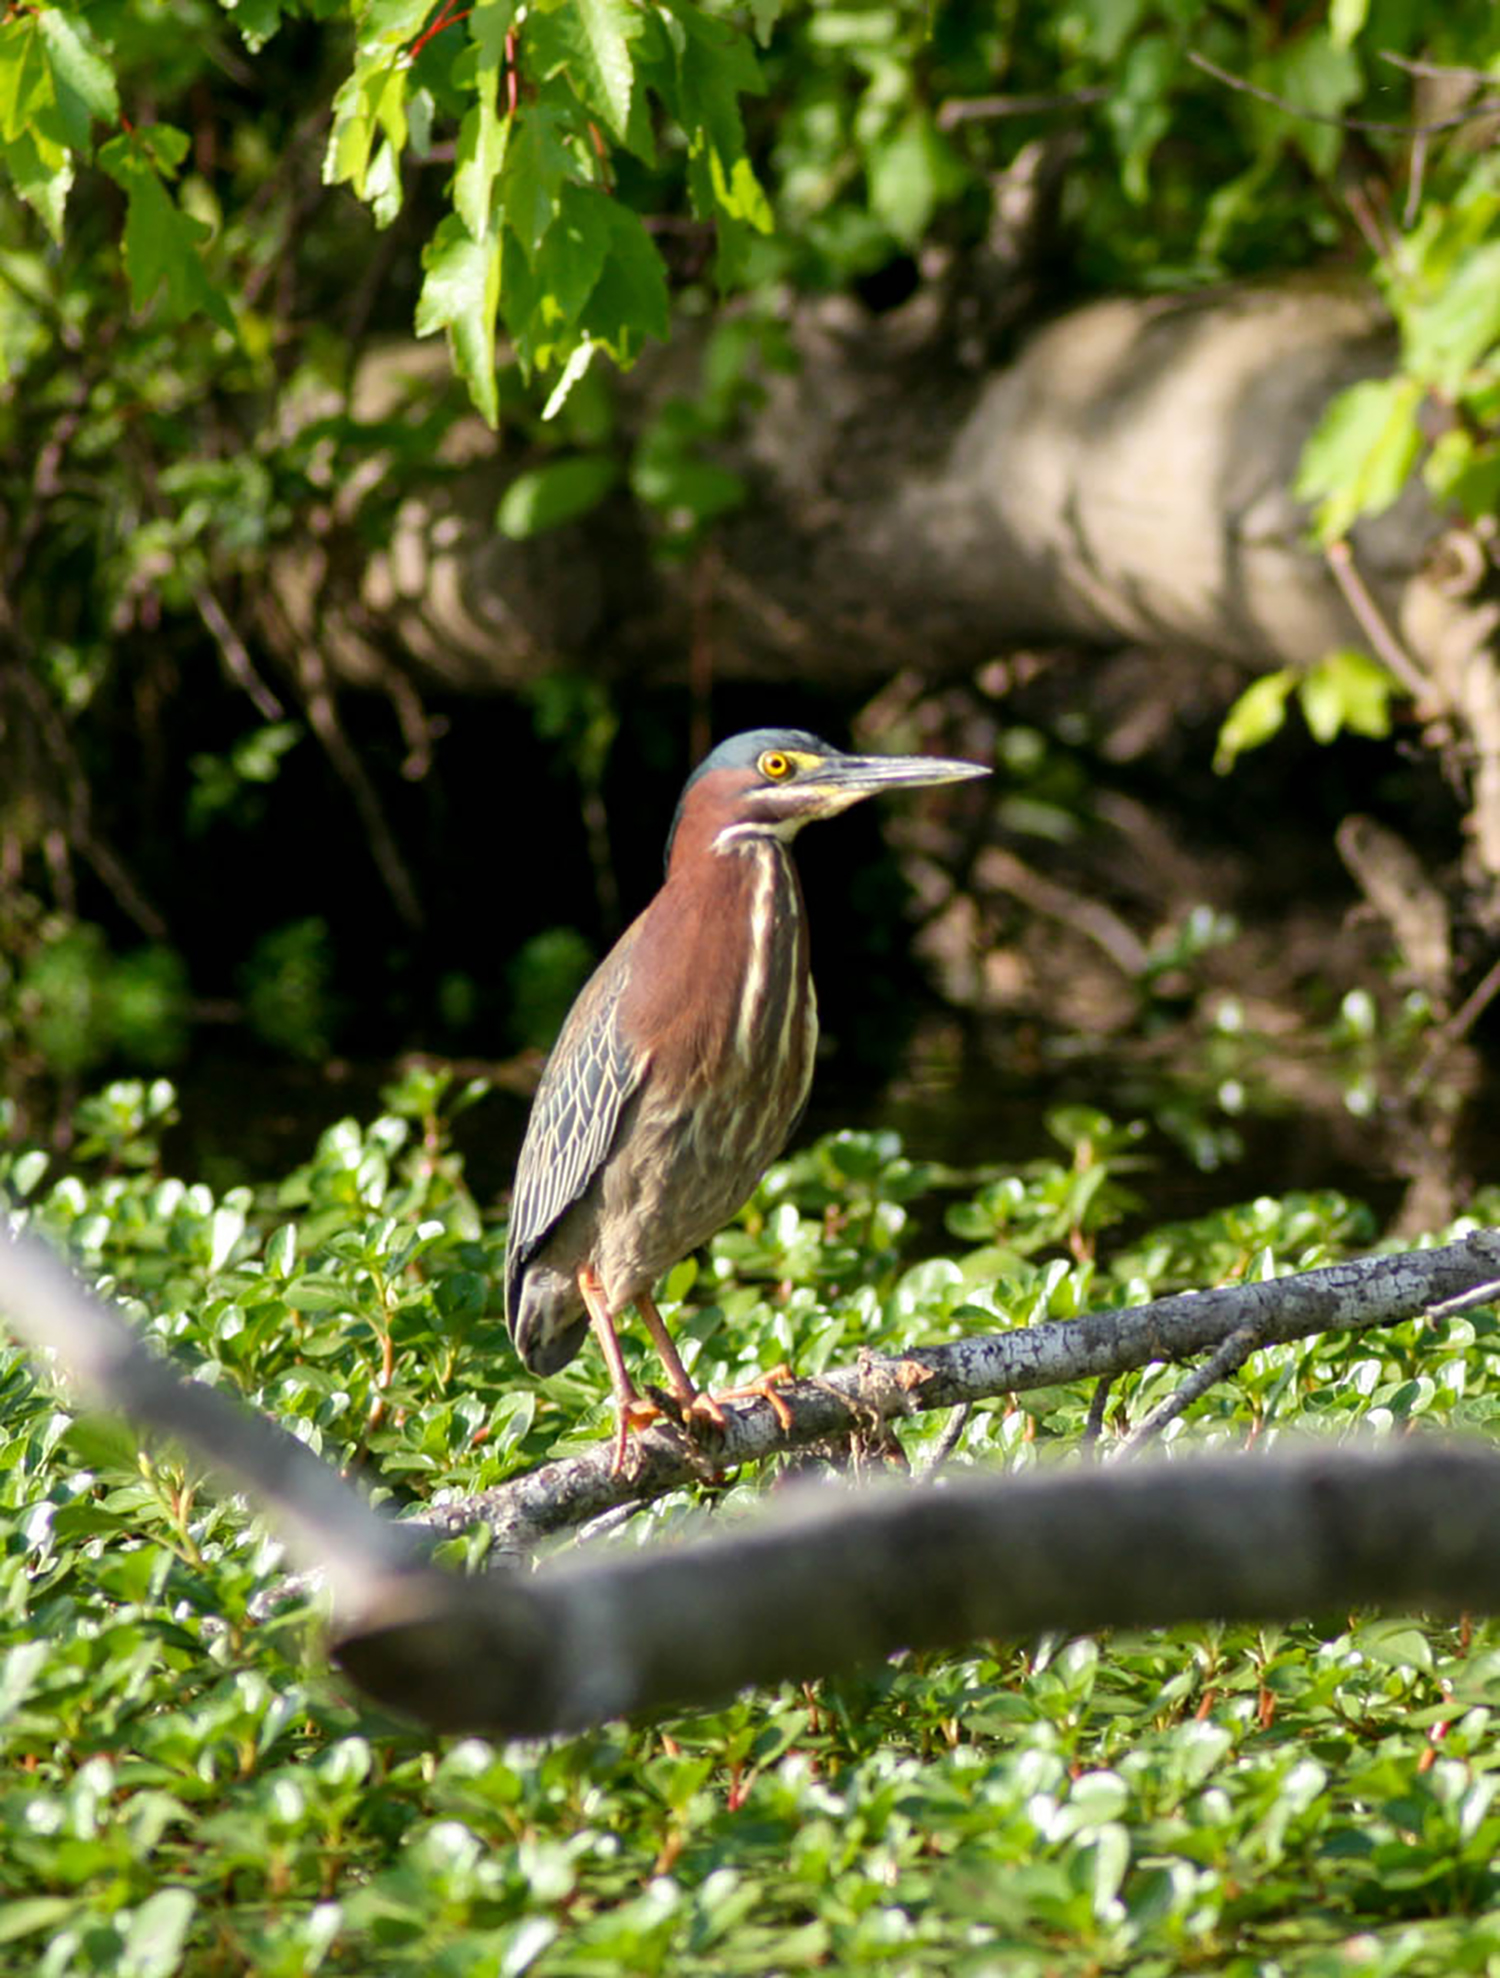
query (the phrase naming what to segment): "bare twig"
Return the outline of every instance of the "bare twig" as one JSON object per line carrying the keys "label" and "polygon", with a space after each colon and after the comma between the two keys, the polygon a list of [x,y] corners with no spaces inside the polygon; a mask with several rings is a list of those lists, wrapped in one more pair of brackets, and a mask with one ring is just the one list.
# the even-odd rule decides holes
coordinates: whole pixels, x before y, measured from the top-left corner
{"label": "bare twig", "polygon": [[1211,1387],[1235,1372],[1261,1343],[1254,1324],[1246,1323],[1227,1335],[1212,1355],[1189,1375],[1170,1396],[1146,1417],[1119,1449],[1119,1455],[1136,1454],[1159,1436],[1172,1420],[1176,1419]]}
{"label": "bare twig", "polygon": [[1134,981],[1144,972],[1148,961],[1147,947],[1121,917],[1103,904],[1043,877],[1013,853],[993,844],[980,853],[974,873],[981,886],[1006,892],[1034,911],[1075,930],[1099,948],[1121,972]]}
{"label": "bare twig", "polygon": [[954,1454],[971,1414],[971,1403],[965,1402],[953,1410],[938,1442],[922,1472],[924,1480],[932,1478]]}
{"label": "bare twig", "polygon": [[1385,922],[1401,954],[1406,974],[1417,982],[1440,1013],[1449,1008],[1454,984],[1449,905],[1429,876],[1422,860],[1398,835],[1374,819],[1353,812],[1342,820],[1335,833],[1335,848],[1375,913]]}
{"label": "bare twig", "polygon": [[1108,99],[1112,92],[1107,86],[1092,86],[1071,92],[997,95],[967,98],[948,98],[938,108],[935,119],[938,130],[948,131],[965,122],[1051,114],[1056,111],[1087,107]]}
{"label": "bare twig", "polygon": [[360,1613],[377,1596],[387,1577],[410,1566],[423,1550],[411,1533],[375,1511],[309,1448],[280,1426],[200,1383],[185,1379],[145,1344],[121,1315],[82,1287],[58,1258],[34,1239],[9,1235],[0,1219],[0,1307],[7,1325],[40,1353],[54,1352],[92,1405],[125,1415],[140,1425],[177,1437],[236,1487],[250,1488],[275,1515],[302,1565],[319,1568],[332,1584],[336,1598]]}
{"label": "bare twig", "polygon": [[1422,192],[1431,140],[1427,132],[1416,134],[1412,144],[1408,170],[1407,192],[1403,205],[1401,220],[1402,227],[1409,230],[1415,225],[1420,211]]}
{"label": "bare twig", "polygon": [[[1395,251],[1395,239],[1366,187],[1357,183],[1348,183],[1342,189],[1343,198],[1371,254],[1378,260],[1388,260]],[[1424,143],[1426,139],[1419,139],[1417,143]]]}
{"label": "bare twig", "polygon": [[236,686],[245,693],[265,721],[279,721],[284,715],[283,706],[260,675],[245,643],[211,587],[206,582],[198,585],[193,595],[200,618],[217,645],[226,671]]}
{"label": "bare twig", "polygon": [[58,788],[44,792],[45,807],[55,815],[55,824],[47,831],[45,845],[55,889],[68,912],[73,910],[71,875],[68,870],[69,855],[76,853],[87,861],[120,907],[151,940],[165,939],[166,923],[117,854],[93,829],[92,796],[87,776],[59,710],[37,673],[24,660],[5,669],[5,681],[25,703],[38,737],[56,772]]}
{"label": "bare twig", "polygon": [[[1463,81],[1488,90],[1495,88],[1496,76],[1485,70],[1467,66],[1437,63],[1405,56],[1390,50],[1380,50],[1380,59],[1397,67],[1410,74],[1427,79],[1443,81]],[[1500,107],[1499,102],[1491,107]]]}
{"label": "bare twig", "polygon": [[1489,98],[1446,117],[1419,124],[1407,122],[1358,118],[1312,110],[1221,68],[1197,51],[1188,51],[1188,60],[1199,69],[1232,89],[1248,95],[1298,119],[1351,131],[1359,131],[1417,137],[1456,128],[1500,107],[1500,98]]}
{"label": "bare twig", "polygon": [[1340,539],[1324,547],[1324,556],[1332,573],[1353,613],[1380,660],[1421,707],[1431,698],[1432,685],[1393,632],[1355,565],[1352,550],[1347,540]]}
{"label": "bare twig", "polygon": [[1112,1376],[1102,1376],[1095,1386],[1081,1440],[1081,1447],[1086,1454],[1094,1451],[1102,1434],[1106,1409],[1113,1382]]}
{"label": "bare twig", "polygon": [[415,885],[380,802],[378,793],[348,739],[340,717],[332,684],[321,656],[309,649],[303,655],[304,704],[311,726],[335,770],[347,788],[368,835],[372,857],[403,922],[411,929],[421,929],[425,919]]}
{"label": "bare twig", "polygon": [[1500,990],[1500,959],[1497,959],[1451,1017],[1442,1024],[1437,1034],[1444,1046],[1451,1046],[1463,1040]]}

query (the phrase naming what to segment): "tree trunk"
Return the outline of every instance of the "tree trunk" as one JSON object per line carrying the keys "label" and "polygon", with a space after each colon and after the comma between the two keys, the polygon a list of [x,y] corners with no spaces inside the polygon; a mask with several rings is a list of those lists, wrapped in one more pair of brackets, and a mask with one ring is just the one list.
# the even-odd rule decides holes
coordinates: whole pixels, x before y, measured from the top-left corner
{"label": "tree trunk", "polygon": [[[370,552],[350,525],[360,489],[335,499],[326,535],[281,554],[274,573],[271,629],[291,656],[315,641],[344,680],[379,686],[397,669],[428,689],[505,690],[554,665],[681,675],[707,605],[718,674],[775,678],[814,659],[825,682],[873,687],[897,664],[939,677],[1021,644],[1145,644],[1216,656],[1247,668],[1313,665],[1332,648],[1365,640],[1328,561],[1305,541],[1306,513],[1290,492],[1301,447],[1335,392],[1392,364],[1395,342],[1368,290],[1312,282],[1095,303],[1039,329],[1010,364],[981,376],[958,368],[923,296],[895,314],[873,318],[844,299],[804,311],[791,326],[797,369],[769,377],[763,403],[722,458],[747,476],[753,493],[697,562],[654,563],[638,509],[621,495],[576,524],[518,544],[495,532],[494,507],[525,456],[467,419],[448,431],[440,478],[406,496],[389,539]],[[1489,623],[1469,609],[1455,557],[1436,555],[1443,524],[1416,484],[1388,514],[1355,533],[1353,564],[1378,609],[1434,675],[1459,664],[1481,644]],[[446,360],[435,347],[394,346],[370,362],[358,388],[359,416],[386,414],[415,377],[433,383]],[[696,353],[680,343],[642,366],[626,388],[625,424],[637,431],[670,395],[694,388]]]}

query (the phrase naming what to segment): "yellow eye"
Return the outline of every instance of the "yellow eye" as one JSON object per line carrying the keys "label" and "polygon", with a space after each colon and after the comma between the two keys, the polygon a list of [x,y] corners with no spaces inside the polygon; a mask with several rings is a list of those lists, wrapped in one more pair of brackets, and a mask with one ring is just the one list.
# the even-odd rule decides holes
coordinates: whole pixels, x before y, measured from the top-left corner
{"label": "yellow eye", "polygon": [[758,768],[761,774],[770,780],[775,781],[783,780],[791,771],[792,765],[787,756],[777,751],[768,751],[759,757]]}

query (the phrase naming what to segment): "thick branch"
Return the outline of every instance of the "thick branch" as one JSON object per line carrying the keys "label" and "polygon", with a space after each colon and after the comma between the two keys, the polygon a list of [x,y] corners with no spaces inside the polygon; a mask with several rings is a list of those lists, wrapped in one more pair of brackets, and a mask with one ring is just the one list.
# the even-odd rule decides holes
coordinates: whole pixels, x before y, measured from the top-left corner
{"label": "thick branch", "polygon": [[1500,1456],[1483,1449],[1408,1443],[1387,1451],[1307,1450],[1292,1456],[1219,1458],[834,1495],[817,1488],[733,1535],[550,1570],[521,1587],[531,1626],[521,1653],[513,1629],[514,1583],[490,1611],[490,1582],[412,1581],[410,1612],[392,1626],[345,1637],[339,1657],[365,1688],[443,1728],[516,1733],[570,1728],[633,1711],[711,1701],[744,1686],[827,1673],[900,1648],[950,1646],[977,1639],[1172,1623],[1197,1618],[1274,1620],[1352,1606],[1492,1610],[1500,1605]]}
{"label": "thick branch", "polygon": [[93,1406],[121,1415],[141,1426],[176,1437],[235,1488],[248,1489],[274,1517],[300,1563],[327,1576],[338,1603],[359,1614],[376,1602],[387,1577],[409,1566],[422,1549],[410,1533],[376,1512],[316,1454],[279,1425],[200,1383],[184,1379],[168,1361],[149,1349],[119,1312],[86,1291],[51,1252],[34,1239],[8,1235],[0,1220],[0,1311],[7,1326],[41,1353],[52,1349]]}
{"label": "thick branch", "polygon": [[[1311,666],[1360,631],[1334,573],[1307,540],[1307,509],[1291,494],[1303,445],[1338,390],[1392,370],[1395,338],[1370,289],[1300,281],[1174,296],[1106,299],[1049,321],[1001,368],[976,375],[950,349],[941,295],[923,289],[904,310],[871,317],[843,298],[798,307],[787,326],[799,361],[765,376],[763,399],[723,455],[752,492],[718,531],[711,580],[716,672],[781,680],[813,658],[825,683],[875,685],[901,666],[941,677],[1025,644],[1138,642],[1217,656],[1244,667]],[[270,584],[286,624],[267,628],[292,665],[313,640],[339,681],[379,686],[395,656],[445,691],[492,691],[535,677],[560,661],[605,671],[681,669],[705,604],[701,571],[652,561],[628,503],[610,501],[576,524],[517,544],[496,533],[492,518],[507,479],[528,463],[475,434],[472,466],[410,489],[391,536],[371,552],[351,510],[328,541],[290,543],[274,558]],[[1470,601],[1446,597],[1427,563],[1444,521],[1417,480],[1393,509],[1354,532],[1365,591],[1427,678],[1473,617]],[[681,337],[635,372],[622,415],[629,429],[692,385],[698,353]],[[382,407],[427,365],[447,360],[404,345],[371,354],[360,391]]]}
{"label": "thick branch", "polygon": [[[869,1356],[812,1380],[781,1384],[776,1391],[793,1413],[793,1428],[784,1433],[764,1402],[730,1405],[725,1436],[712,1445],[712,1459],[721,1469],[834,1437],[887,1418],[1076,1380],[1116,1376],[1156,1361],[1184,1361],[1215,1350],[1244,1328],[1264,1347],[1324,1332],[1398,1323],[1420,1315],[1436,1304],[1500,1282],[1500,1231],[1476,1231],[1463,1241],[1442,1248],[1346,1262],[1289,1277],[1171,1296],[1137,1308],[1089,1313],[1074,1319],[909,1351],[897,1360]],[[448,1534],[483,1521],[504,1551],[525,1552],[546,1535],[578,1525],[631,1500],[649,1501],[702,1475],[703,1459],[672,1429],[652,1429],[637,1439],[635,1467],[627,1477],[610,1474],[610,1442],[549,1465],[475,1497],[430,1508],[422,1521]]]}

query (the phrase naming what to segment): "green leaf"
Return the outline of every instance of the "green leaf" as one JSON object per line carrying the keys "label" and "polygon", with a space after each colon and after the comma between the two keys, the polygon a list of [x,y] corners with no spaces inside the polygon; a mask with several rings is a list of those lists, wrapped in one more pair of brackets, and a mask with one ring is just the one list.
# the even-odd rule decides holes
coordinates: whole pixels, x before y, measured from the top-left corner
{"label": "green leaf", "polygon": [[483,240],[491,229],[491,191],[504,166],[512,120],[498,117],[493,86],[481,87],[480,100],[465,114],[458,137],[453,192],[454,206],[475,241]]}
{"label": "green leaf", "polygon": [[470,39],[478,52],[481,70],[490,69],[498,70],[505,58],[506,40],[514,20],[516,9],[515,0],[481,0],[470,12],[468,27]]}
{"label": "green leaf", "polygon": [[357,0],[353,10],[357,14],[360,51],[383,49],[386,53],[406,47],[425,28],[434,12],[433,0]]}
{"label": "green leaf", "polygon": [[425,279],[418,301],[415,326],[418,337],[445,329],[456,368],[465,380],[475,405],[492,429],[498,425],[498,391],[495,369],[496,317],[501,285],[502,247],[498,225],[493,225],[483,240],[474,240],[462,220],[455,214],[444,218],[422,254]]}
{"label": "green leaf", "polygon": [[1490,240],[1467,252],[1431,298],[1406,310],[1403,321],[1403,349],[1408,370],[1447,397],[1458,397],[1469,383],[1469,375],[1500,339],[1500,240]]}
{"label": "green leaf", "polygon": [[0,143],[0,155],[19,196],[38,214],[54,242],[61,244],[66,203],[75,175],[70,155],[63,146],[51,142],[35,131],[25,131],[12,141]]}
{"label": "green leaf", "polygon": [[1430,1670],[1433,1666],[1432,1644],[1410,1620],[1390,1619],[1370,1622],[1359,1627],[1353,1638],[1360,1651],[1373,1661],[1386,1667]]}
{"label": "green leaf", "polygon": [[504,165],[513,120],[499,115],[499,78],[505,56],[506,38],[515,12],[510,0],[491,0],[491,4],[479,6],[470,16],[470,49],[454,64],[453,81],[458,87],[472,78],[477,100],[464,117],[459,132],[453,188],[454,204],[476,241],[484,238],[489,230],[492,186]]}
{"label": "green leaf", "polygon": [[573,162],[560,133],[560,117],[553,105],[531,104],[518,116],[509,142],[501,184],[504,217],[529,259],[534,264],[542,242],[560,210],[563,184],[573,175]]}
{"label": "green leaf", "polygon": [[126,1925],[124,1951],[117,1968],[123,1978],[171,1978],[178,1971],[180,1954],[198,1900],[190,1889],[178,1886],[159,1889],[136,1909]]}
{"label": "green leaf", "polygon": [[1068,37],[1095,62],[1106,67],[1115,64],[1147,11],[1149,0],[1077,0],[1067,24]]}
{"label": "green leaf", "polygon": [[55,104],[55,90],[36,15],[19,13],[0,25],[0,139],[10,143],[23,134],[43,112]]}
{"label": "green leaf", "polygon": [[1422,395],[1422,384],[1408,376],[1358,382],[1333,400],[1304,447],[1294,491],[1303,500],[1322,498],[1315,517],[1316,534],[1326,543],[1344,537],[1359,517],[1382,513],[1399,496],[1422,445],[1418,416]]}
{"label": "green leaf", "polygon": [[507,488],[497,510],[496,525],[503,534],[515,540],[525,539],[570,522],[594,508],[620,479],[619,463],[609,455],[589,454],[550,461],[540,467],[522,472]]}
{"label": "green leaf", "polygon": [[60,1925],[74,1913],[79,1904],[72,1898],[52,1895],[39,1895],[0,1903],[0,1944],[6,1944],[45,1929],[55,1933]]}
{"label": "green leaf", "polygon": [[1473,435],[1463,428],[1451,428],[1436,441],[1423,468],[1425,483],[1439,499],[1457,502],[1471,521],[1480,521],[1500,510],[1500,447],[1493,439],[1477,443]]}
{"label": "green leaf", "polygon": [[597,189],[566,183],[559,190],[558,210],[533,259],[513,255],[500,303],[524,369],[547,368],[570,357],[578,341],[575,327],[613,252],[615,201]]}
{"label": "green leaf", "polygon": [[581,328],[607,348],[617,362],[627,365],[633,361],[643,337],[650,335],[665,340],[669,332],[670,310],[666,272],[660,256],[639,215],[614,200],[601,197],[600,204],[609,235],[608,254],[582,317]]}
{"label": "green leaf", "polygon": [[[1334,121],[1319,122],[1315,119],[1337,120],[1360,95],[1363,79],[1359,61],[1346,45],[1339,45],[1322,27],[1316,27],[1285,44],[1273,59],[1256,65],[1251,80],[1287,101],[1295,111],[1260,107],[1258,111],[1278,137],[1297,146],[1316,174],[1327,175],[1335,169],[1345,142],[1345,131]],[[1293,111],[1309,112],[1309,116],[1297,116]]]}
{"label": "green leaf", "polygon": [[663,17],[669,20],[676,63],[677,114],[689,138],[689,182],[695,211],[707,218],[719,212],[766,233],[773,227],[770,209],[746,153],[739,97],[765,88],[754,53],[745,38],[726,23],[702,14],[681,0],[664,0]]}
{"label": "green leaf", "polygon": [[295,1268],[297,1252],[297,1225],[293,1220],[279,1226],[268,1239],[265,1248],[265,1261],[268,1272],[278,1277],[289,1277]]}
{"label": "green leaf", "polygon": [[1239,755],[1268,741],[1284,725],[1287,699],[1297,683],[1297,675],[1293,669],[1281,669],[1256,679],[1237,699],[1227,714],[1219,732],[1214,760],[1214,769],[1221,774],[1230,770]]}
{"label": "green leaf", "polygon": [[634,74],[629,42],[639,31],[639,14],[628,0],[575,0],[562,16],[573,24],[578,56],[572,72],[579,92],[591,109],[601,116],[615,137],[623,140],[629,123]]}
{"label": "green leaf", "polygon": [[256,53],[269,41],[279,28],[283,14],[282,0],[223,0],[226,10],[231,13],[245,45],[252,53]]}
{"label": "green leaf", "polygon": [[751,12],[757,41],[763,49],[769,44],[772,33],[784,9],[787,0],[751,0]]}
{"label": "green leaf", "polygon": [[94,120],[112,125],[119,122],[120,108],[114,73],[83,17],[47,7],[37,14],[39,31],[49,57],[56,103],[70,145],[83,152],[90,147]]}
{"label": "green leaf", "polygon": [[[591,366],[596,346],[586,338],[577,344],[568,359],[543,408],[542,416],[543,422],[553,420],[563,409],[575,388],[581,381]],[[575,437],[587,437],[592,436],[575,430]],[[574,421],[575,429],[579,422]]]}
{"label": "green leaf", "polygon": [[1363,30],[1368,14],[1369,0],[1332,0],[1329,16],[1329,34],[1335,48],[1347,49]]}
{"label": "green leaf", "polygon": [[[403,54],[376,53],[372,56],[361,55],[354,70],[334,96],[334,120],[323,162],[324,184],[350,183],[357,196],[373,205],[378,225],[388,224],[400,207],[399,159],[407,143],[408,131],[406,92],[410,68]],[[374,153],[376,134],[382,134],[386,142],[378,153]]]}
{"label": "green leaf", "polygon": [[172,166],[181,158],[186,141],[182,134],[166,126],[149,126],[112,140],[99,151],[99,164],[127,195],[127,210],[122,254],[131,286],[133,306],[142,311],[163,291],[162,305],[169,320],[180,321],[200,312],[234,336],[235,321],[223,294],[209,281],[199,253],[199,243],[209,235],[209,227],[181,212],[159,174],[158,156]]}
{"label": "green leaf", "polygon": [[741,476],[699,456],[696,447],[698,437],[689,423],[663,415],[639,446],[631,468],[631,484],[638,497],[681,525],[684,518],[697,527],[744,504],[749,489]]}
{"label": "green leaf", "polygon": [[871,146],[867,163],[871,208],[899,241],[908,246],[918,245],[937,206],[960,188],[966,178],[961,165],[924,108],[915,106],[893,132]]}
{"label": "green leaf", "polygon": [[1171,126],[1170,91],[1180,65],[1176,46],[1162,33],[1148,34],[1131,47],[1115,90],[1104,109],[1121,161],[1121,185],[1133,204],[1144,205],[1149,193],[1148,173],[1151,157]]}
{"label": "green leaf", "polygon": [[1298,698],[1311,734],[1321,743],[1329,742],[1343,729],[1373,738],[1382,738],[1390,733],[1389,701],[1396,685],[1380,664],[1359,649],[1342,649],[1331,654],[1305,675],[1298,685]]}
{"label": "green leaf", "polygon": [[545,235],[536,265],[538,280],[545,285],[547,307],[551,319],[571,323],[577,319],[595,286],[613,245],[612,213],[615,204],[604,192],[570,183],[561,188],[558,216]]}

